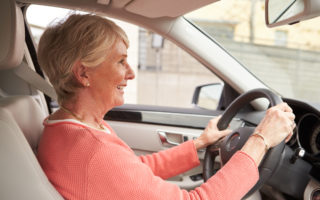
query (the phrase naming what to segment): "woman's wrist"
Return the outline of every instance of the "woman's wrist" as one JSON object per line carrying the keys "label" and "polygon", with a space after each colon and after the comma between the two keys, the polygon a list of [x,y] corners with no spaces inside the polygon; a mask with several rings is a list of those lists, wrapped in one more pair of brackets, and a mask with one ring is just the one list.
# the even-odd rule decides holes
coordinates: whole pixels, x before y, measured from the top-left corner
{"label": "woman's wrist", "polygon": [[204,142],[202,138],[201,139],[201,135],[200,137],[192,141],[194,141],[194,144],[197,150],[205,148],[207,146],[206,142]]}
{"label": "woman's wrist", "polygon": [[267,151],[265,143],[259,136],[254,136],[252,135],[247,141],[243,147],[242,147],[241,151],[245,152],[248,155],[254,160],[257,166],[259,166],[259,165],[262,160],[262,159]]}
{"label": "woman's wrist", "polygon": [[260,138],[263,142],[265,146],[265,151],[267,152],[268,151],[270,147],[269,143],[264,135],[263,135],[259,132],[255,132],[249,137],[256,137]]}

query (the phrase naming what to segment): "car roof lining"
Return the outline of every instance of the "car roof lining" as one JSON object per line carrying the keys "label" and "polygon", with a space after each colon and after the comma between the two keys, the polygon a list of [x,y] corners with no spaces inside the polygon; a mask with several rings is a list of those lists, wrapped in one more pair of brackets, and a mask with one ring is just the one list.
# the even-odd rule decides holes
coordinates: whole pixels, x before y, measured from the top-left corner
{"label": "car roof lining", "polygon": [[78,9],[79,8],[86,8],[93,11],[96,11],[96,9],[106,10],[119,10],[121,9],[127,12],[149,18],[173,17],[174,18],[181,16],[189,12],[197,9],[204,6],[215,2],[220,0],[173,0],[175,1],[169,0],[111,0],[55,0],[18,0],[19,2],[26,3],[32,3],[48,5],[59,5],[70,6],[70,8]]}

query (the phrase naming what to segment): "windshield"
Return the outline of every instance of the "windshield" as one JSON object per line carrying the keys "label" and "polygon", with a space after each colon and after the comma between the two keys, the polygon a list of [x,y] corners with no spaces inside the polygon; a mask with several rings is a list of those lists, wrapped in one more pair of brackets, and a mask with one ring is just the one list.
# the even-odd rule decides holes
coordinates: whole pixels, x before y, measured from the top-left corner
{"label": "windshield", "polygon": [[216,40],[250,71],[267,85],[278,92],[285,97],[307,101],[311,103],[320,103],[320,17],[317,18],[289,26],[289,25],[271,29],[266,27],[265,22],[265,8],[264,1],[258,0],[230,0],[226,1],[220,1],[190,13],[185,16],[188,20],[195,24]]}

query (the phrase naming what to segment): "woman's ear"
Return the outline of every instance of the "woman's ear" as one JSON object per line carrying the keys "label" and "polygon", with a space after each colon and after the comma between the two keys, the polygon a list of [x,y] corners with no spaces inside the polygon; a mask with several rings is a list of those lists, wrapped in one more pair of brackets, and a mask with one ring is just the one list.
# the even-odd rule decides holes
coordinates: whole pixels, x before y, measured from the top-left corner
{"label": "woman's ear", "polygon": [[79,61],[78,61],[73,65],[72,72],[75,78],[81,85],[86,87],[90,86],[90,84],[88,76],[88,68],[82,65],[83,64]]}

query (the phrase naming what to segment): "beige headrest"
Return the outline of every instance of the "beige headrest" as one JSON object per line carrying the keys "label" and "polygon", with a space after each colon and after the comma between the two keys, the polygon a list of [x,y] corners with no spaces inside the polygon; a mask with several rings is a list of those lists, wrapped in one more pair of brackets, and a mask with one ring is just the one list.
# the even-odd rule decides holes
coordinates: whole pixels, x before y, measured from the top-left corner
{"label": "beige headrest", "polygon": [[9,69],[18,66],[21,62],[23,58],[24,52],[24,44],[25,38],[24,21],[23,16],[20,8],[16,4],[14,0],[1,0],[0,3],[0,70],[5,69]]}

